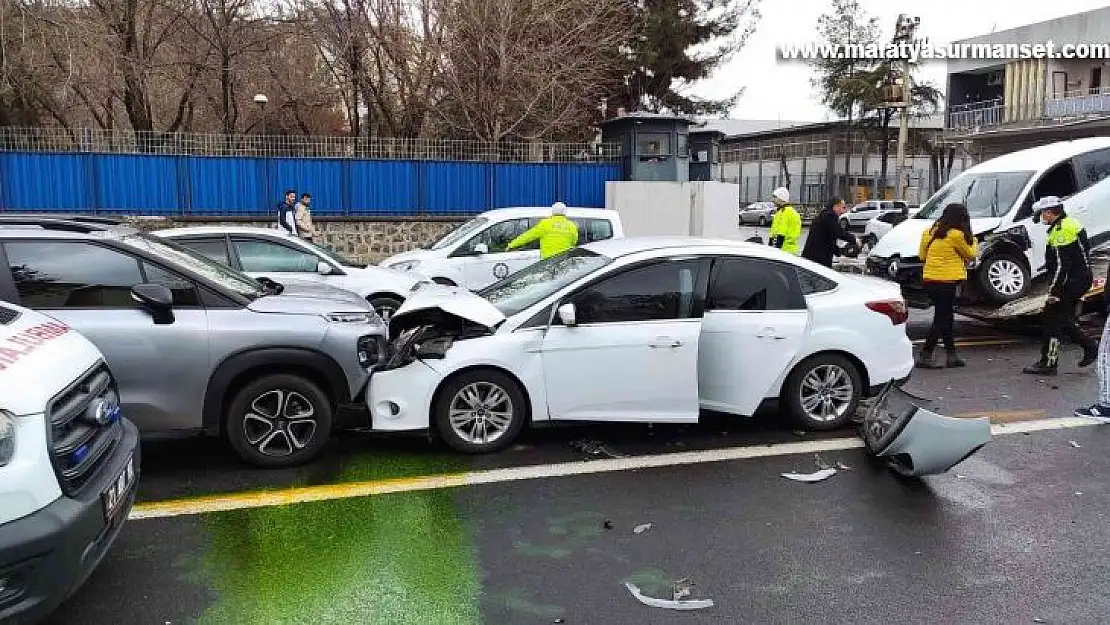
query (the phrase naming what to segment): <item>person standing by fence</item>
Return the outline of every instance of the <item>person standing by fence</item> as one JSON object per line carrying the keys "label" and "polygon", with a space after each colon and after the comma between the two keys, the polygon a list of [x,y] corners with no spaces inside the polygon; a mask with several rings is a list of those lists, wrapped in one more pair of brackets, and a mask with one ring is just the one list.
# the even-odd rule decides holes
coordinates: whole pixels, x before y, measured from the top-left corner
{"label": "person standing by fence", "polygon": [[303,193],[300,202],[296,204],[295,211],[295,221],[299,236],[307,241],[312,242],[315,238],[317,234],[312,220],[310,207],[311,197],[309,193]]}
{"label": "person standing by fence", "polygon": [[295,190],[287,190],[285,194],[285,200],[276,206],[278,226],[292,234],[297,235],[298,233],[296,218],[296,194]]}
{"label": "person standing by fence", "polygon": [[939,342],[943,340],[947,356],[946,367],[961,367],[966,365],[957,354],[954,336],[954,310],[960,286],[967,278],[967,264],[975,258],[978,252],[977,243],[972,233],[970,217],[966,205],[954,203],[946,206],[940,219],[922,235],[918,257],[924,260],[923,281],[925,290],[933,304],[933,320],[918,359],[917,366],[926,369],[942,368],[934,362],[934,353]]}

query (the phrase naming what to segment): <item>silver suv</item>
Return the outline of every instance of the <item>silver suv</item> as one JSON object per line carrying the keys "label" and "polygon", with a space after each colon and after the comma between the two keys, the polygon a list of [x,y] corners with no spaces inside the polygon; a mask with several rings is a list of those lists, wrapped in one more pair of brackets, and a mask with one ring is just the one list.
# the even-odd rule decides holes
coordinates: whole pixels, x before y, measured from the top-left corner
{"label": "silver suv", "polygon": [[243,459],[259,466],[288,466],[309,460],[322,449],[333,427],[369,427],[364,395],[370,371],[384,352],[386,327],[364,298],[330,286],[254,279],[175,244],[125,227],[44,218],[19,221],[0,219],[0,299],[47,313],[77,329],[101,350],[118,381],[124,413],[146,434],[195,430],[224,436]]}

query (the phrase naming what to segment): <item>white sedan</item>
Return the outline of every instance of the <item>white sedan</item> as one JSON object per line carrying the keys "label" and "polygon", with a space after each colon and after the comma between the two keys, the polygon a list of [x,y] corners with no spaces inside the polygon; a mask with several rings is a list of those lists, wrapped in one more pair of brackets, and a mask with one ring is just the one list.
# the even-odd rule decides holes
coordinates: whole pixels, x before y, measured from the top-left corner
{"label": "white sedan", "polygon": [[456,450],[473,453],[496,451],[509,445],[528,423],[547,421],[695,423],[702,408],[748,416],[769,400],[779,400],[801,426],[817,430],[837,427],[851,420],[861,397],[874,394],[886,383],[907,378],[914,367],[906,331],[907,310],[896,284],[876,279],[841,274],[766,246],[680,237],[617,239],[593,243],[531,265],[476,294],[459,287],[421,285],[390,320],[391,342],[382,364],[372,375],[368,396],[375,431],[433,430]]}

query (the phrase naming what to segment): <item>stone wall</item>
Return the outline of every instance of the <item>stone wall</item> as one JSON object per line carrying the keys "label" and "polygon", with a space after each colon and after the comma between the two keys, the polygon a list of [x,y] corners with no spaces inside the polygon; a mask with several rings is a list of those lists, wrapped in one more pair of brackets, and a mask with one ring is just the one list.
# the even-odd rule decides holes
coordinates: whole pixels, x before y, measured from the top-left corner
{"label": "stone wall", "polygon": [[[374,263],[394,254],[429,245],[463,222],[465,218],[408,217],[398,218],[338,218],[316,217],[313,222],[322,235],[320,243],[352,259],[369,264]],[[212,225],[270,227],[274,225],[273,220],[236,220],[225,218],[176,217],[172,218],[144,217],[128,220],[141,230],[154,230],[167,228]]]}

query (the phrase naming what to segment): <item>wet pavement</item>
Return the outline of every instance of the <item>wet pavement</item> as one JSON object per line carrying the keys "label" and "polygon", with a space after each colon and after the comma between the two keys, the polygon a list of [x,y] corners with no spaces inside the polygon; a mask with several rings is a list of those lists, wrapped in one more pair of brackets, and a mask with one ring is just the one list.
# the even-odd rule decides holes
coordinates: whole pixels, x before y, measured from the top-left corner
{"label": "wet pavement", "polygon": [[[1110,509],[1103,472],[1110,469],[1110,426],[997,436],[985,449],[946,475],[915,481],[896,478],[854,449],[821,453],[823,460],[852,467],[816,485],[787,481],[780,472],[816,470],[813,453],[383,495],[131,521],[100,570],[48,623],[535,623],[906,622],[1100,622],[1110,604],[1096,589],[1110,563],[1101,535]],[[644,455],[852,437],[852,430],[800,434],[772,410],[750,420],[710,414],[697,426],[600,425],[546,428],[527,433],[513,449],[489,457],[453,454],[423,437],[340,436],[311,466],[263,472],[244,466],[217,440],[195,439],[146,443],[139,503],[312,485],[347,485],[396,478]],[[999,423],[1065,416],[1096,393],[1095,371],[1074,368],[1078,353],[1066,352],[1060,376],[1043,380],[1019,374],[1037,356],[1032,340],[1008,337],[975,322],[961,322],[967,369],[917,372],[906,388],[950,415],[987,416]],[[715,608],[682,614],[641,605],[622,586],[632,580],[648,595],[665,597],[671,582],[684,576],[695,582],[694,598],[712,598]],[[920,338],[929,317],[914,314],[909,333]],[[631,529],[644,522],[653,526],[639,535]]]}

